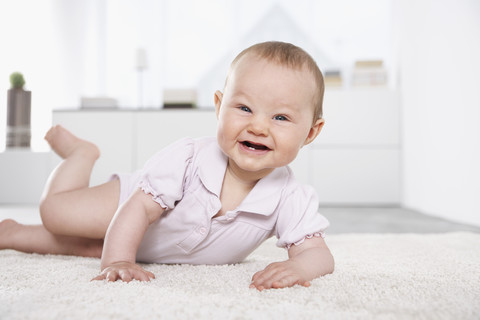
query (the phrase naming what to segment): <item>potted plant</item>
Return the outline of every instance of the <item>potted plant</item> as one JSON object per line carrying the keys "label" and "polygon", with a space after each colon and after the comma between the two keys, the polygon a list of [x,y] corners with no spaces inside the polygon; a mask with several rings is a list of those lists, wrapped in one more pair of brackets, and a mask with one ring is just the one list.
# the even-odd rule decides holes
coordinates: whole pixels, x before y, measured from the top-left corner
{"label": "potted plant", "polygon": [[30,147],[31,133],[31,91],[27,91],[23,89],[25,82],[23,75],[19,72],[15,72],[10,75],[11,88],[8,90],[7,105],[7,138],[6,140],[7,148],[22,147]]}

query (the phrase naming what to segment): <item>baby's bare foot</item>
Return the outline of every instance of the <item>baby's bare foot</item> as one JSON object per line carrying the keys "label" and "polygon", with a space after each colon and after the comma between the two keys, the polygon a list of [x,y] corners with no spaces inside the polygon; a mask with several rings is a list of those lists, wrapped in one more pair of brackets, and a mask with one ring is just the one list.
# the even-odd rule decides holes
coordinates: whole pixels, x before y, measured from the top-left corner
{"label": "baby's bare foot", "polygon": [[15,221],[11,219],[6,219],[2,221],[0,221],[0,250],[3,249],[9,249],[11,248],[10,243],[10,241],[16,230],[20,224]]}
{"label": "baby's bare foot", "polygon": [[51,128],[46,134],[45,139],[51,147],[60,157],[64,159],[69,157],[75,154],[80,154],[85,157],[85,156],[94,158],[96,160],[100,156],[100,152],[96,145],[92,143],[77,137],[67,130],[60,125],[56,125]]}

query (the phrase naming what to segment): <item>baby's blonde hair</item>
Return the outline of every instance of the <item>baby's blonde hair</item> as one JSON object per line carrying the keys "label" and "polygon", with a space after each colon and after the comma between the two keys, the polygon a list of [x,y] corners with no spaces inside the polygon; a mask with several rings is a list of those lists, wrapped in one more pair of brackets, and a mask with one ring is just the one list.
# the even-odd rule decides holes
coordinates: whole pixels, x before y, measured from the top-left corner
{"label": "baby's blonde hair", "polygon": [[229,74],[233,70],[240,59],[244,56],[249,53],[256,55],[261,58],[268,60],[293,69],[299,70],[306,68],[314,77],[316,90],[314,94],[314,98],[313,102],[314,106],[314,115],[313,122],[323,117],[323,103],[324,89],[325,89],[323,76],[319,68],[313,58],[303,49],[292,44],[278,41],[270,41],[268,42],[258,43],[247,48],[238,54],[231,64]]}

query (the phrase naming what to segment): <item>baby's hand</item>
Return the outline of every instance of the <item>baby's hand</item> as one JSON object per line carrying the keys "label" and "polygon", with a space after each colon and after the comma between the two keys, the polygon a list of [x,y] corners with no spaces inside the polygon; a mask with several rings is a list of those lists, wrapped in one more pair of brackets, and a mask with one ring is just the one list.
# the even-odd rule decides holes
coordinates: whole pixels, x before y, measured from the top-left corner
{"label": "baby's hand", "polygon": [[150,279],[154,279],[155,277],[153,273],[145,270],[137,264],[129,262],[117,262],[112,264],[103,270],[102,270],[101,274],[91,280],[103,280],[112,281],[121,280],[127,282],[134,280],[145,281],[150,281]]}
{"label": "baby's hand", "polygon": [[271,263],[265,269],[254,274],[250,288],[255,288],[260,291],[265,289],[290,287],[298,284],[306,287],[310,287],[310,282],[306,280],[303,275],[304,273],[299,264],[291,260],[287,260],[287,261]]}

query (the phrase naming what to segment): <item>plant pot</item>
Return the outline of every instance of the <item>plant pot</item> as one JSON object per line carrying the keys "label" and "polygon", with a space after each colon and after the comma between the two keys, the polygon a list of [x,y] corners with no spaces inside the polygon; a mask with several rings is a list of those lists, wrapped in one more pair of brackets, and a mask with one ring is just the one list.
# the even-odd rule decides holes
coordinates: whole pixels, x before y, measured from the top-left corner
{"label": "plant pot", "polygon": [[13,88],[8,90],[7,105],[7,131],[6,144],[7,148],[24,147],[30,148],[31,132],[31,91],[26,91],[20,88]]}

